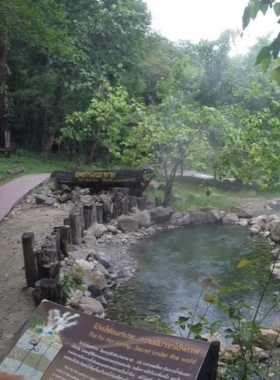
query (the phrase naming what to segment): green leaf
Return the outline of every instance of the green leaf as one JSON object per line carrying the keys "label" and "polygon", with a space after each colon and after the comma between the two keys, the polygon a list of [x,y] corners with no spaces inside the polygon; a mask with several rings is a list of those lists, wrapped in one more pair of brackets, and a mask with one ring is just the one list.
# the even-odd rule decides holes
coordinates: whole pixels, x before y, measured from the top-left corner
{"label": "green leaf", "polygon": [[261,65],[262,67],[263,74],[265,74],[267,71],[270,65],[272,58],[271,54],[270,57],[269,57],[262,61]]}
{"label": "green leaf", "polygon": [[239,337],[241,341],[241,342],[246,348],[250,348],[253,342],[253,334],[250,330],[240,331]]}
{"label": "green leaf", "polygon": [[180,307],[180,311],[187,311],[189,309],[186,307]]}
{"label": "green leaf", "polygon": [[243,18],[243,30],[247,28],[250,22],[251,15],[249,7],[246,7],[244,11]]}
{"label": "green leaf", "polygon": [[245,267],[250,264],[250,260],[249,262],[247,259],[243,259],[245,260],[240,261],[237,267],[237,268],[241,268]]}
{"label": "green leaf", "polygon": [[180,324],[185,323],[191,318],[188,317],[180,316],[178,320],[179,325]]}
{"label": "green leaf", "polygon": [[277,67],[277,68],[273,70],[272,74],[272,78],[276,81],[279,86],[280,84],[280,67]]}
{"label": "green leaf", "polygon": [[278,2],[279,3],[275,3],[274,6],[274,11],[276,15],[276,16],[280,16],[280,3]]}
{"label": "green leaf", "polygon": [[213,335],[219,330],[221,323],[219,321],[215,321],[217,322],[212,323],[210,327],[210,334]]}
{"label": "green leaf", "polygon": [[255,64],[256,65],[260,64],[265,60],[269,58],[271,58],[271,53],[270,49],[271,50],[269,46],[266,46],[262,48],[257,57]]}
{"label": "green leaf", "polygon": [[214,297],[210,295],[206,295],[204,298],[204,301],[208,303],[212,303],[216,300],[215,299]]}
{"label": "green leaf", "polygon": [[167,327],[163,327],[162,329],[164,333],[169,334],[174,334],[174,331],[171,329]]}
{"label": "green leaf", "polygon": [[249,6],[250,12],[250,16],[254,21],[260,9],[260,3],[257,1],[250,1]]}
{"label": "green leaf", "polygon": [[268,8],[268,4],[261,3],[260,5],[260,9],[264,16],[265,15],[266,15]]}

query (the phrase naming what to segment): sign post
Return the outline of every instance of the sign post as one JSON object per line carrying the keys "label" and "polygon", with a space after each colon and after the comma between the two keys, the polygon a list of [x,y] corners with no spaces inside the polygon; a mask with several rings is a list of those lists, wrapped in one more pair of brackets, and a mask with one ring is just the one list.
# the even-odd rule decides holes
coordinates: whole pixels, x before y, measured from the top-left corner
{"label": "sign post", "polygon": [[44,301],[21,332],[12,348],[5,354],[0,363],[0,378],[34,380],[132,380],[215,380],[219,347],[216,345],[216,352],[211,343],[156,333],[89,316],[47,301]]}

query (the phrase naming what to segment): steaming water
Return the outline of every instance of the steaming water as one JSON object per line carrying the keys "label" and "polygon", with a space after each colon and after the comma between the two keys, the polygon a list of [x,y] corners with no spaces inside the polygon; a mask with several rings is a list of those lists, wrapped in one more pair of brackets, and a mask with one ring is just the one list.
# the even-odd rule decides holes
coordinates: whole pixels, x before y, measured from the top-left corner
{"label": "steaming water", "polygon": [[[238,226],[212,225],[166,231],[141,242],[133,248],[133,254],[138,263],[138,267],[134,277],[113,294],[108,306],[107,313],[109,318],[122,322],[144,326],[141,322],[149,315],[160,315],[170,326],[181,314],[180,307],[185,306],[194,312],[201,290],[199,278],[211,276],[222,286],[228,287],[238,283],[249,285],[253,289],[224,294],[230,302],[244,302],[256,307],[261,296],[263,288],[270,275],[269,268],[272,262],[271,249],[263,238],[257,237],[251,239],[246,228]],[[261,316],[265,314],[275,300],[274,292],[280,290],[280,281],[273,277],[261,309]],[[225,327],[227,324],[227,317],[213,305],[207,313],[207,318],[211,321],[221,320]],[[251,265],[242,269],[237,269],[238,263],[245,258],[251,261]],[[275,310],[273,315],[265,319],[265,325],[272,325],[279,310]],[[207,305],[202,301],[198,309],[203,314]]]}

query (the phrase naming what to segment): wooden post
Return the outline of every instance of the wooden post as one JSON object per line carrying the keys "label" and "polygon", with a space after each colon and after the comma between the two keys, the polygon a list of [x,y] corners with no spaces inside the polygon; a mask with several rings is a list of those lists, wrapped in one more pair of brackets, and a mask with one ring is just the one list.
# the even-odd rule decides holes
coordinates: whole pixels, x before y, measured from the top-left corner
{"label": "wooden post", "polygon": [[34,253],[36,254],[37,262],[37,274],[38,280],[42,280],[40,279],[44,278],[44,274],[43,270],[42,265],[43,252],[40,250],[38,250]]}
{"label": "wooden post", "polygon": [[97,215],[97,223],[102,224],[103,222],[103,204],[99,203],[96,203]]}
{"label": "wooden post", "polygon": [[162,205],[162,198],[158,197],[156,197],[155,200],[156,207],[158,207]]}
{"label": "wooden post", "polygon": [[59,260],[63,260],[64,258],[64,256],[61,250],[61,240],[60,231],[60,227],[54,227],[55,244],[56,248],[56,253]]}
{"label": "wooden post", "polygon": [[65,226],[61,226],[59,227],[60,231],[60,245],[61,251],[64,257],[68,257],[68,245],[70,242],[70,226],[66,225]]}
{"label": "wooden post", "polygon": [[69,218],[65,218],[63,222],[65,226],[69,226],[70,229],[69,230],[68,235],[69,233],[68,240],[69,244],[73,243],[72,242],[71,234],[70,219],[70,218],[68,217]]}
{"label": "wooden post", "polygon": [[43,254],[43,256],[48,257],[50,260],[50,262],[54,262],[56,259],[56,248],[55,244],[56,240],[56,236],[52,236],[52,237],[47,238],[44,242],[41,247]]}
{"label": "wooden post", "polygon": [[146,195],[143,196],[144,201],[144,205],[142,206],[144,206],[144,210],[146,210],[148,205],[148,196]]}
{"label": "wooden post", "polygon": [[129,199],[129,210],[131,213],[132,208],[137,208],[137,197],[135,196],[130,196]]}
{"label": "wooden post", "polygon": [[144,198],[142,197],[138,197],[137,199],[138,209],[141,211],[145,210],[144,209]]}
{"label": "wooden post", "polygon": [[115,198],[113,206],[113,218],[116,219],[121,213],[121,206],[122,194],[118,192],[115,193]]}
{"label": "wooden post", "polygon": [[84,205],[83,208],[84,227],[85,230],[87,230],[92,224],[93,223],[92,219],[93,210],[93,206],[92,204],[90,205]]}
{"label": "wooden post", "polygon": [[61,291],[60,286],[58,281],[53,279],[52,279],[45,278],[40,281],[41,299],[42,300],[47,300],[58,303],[61,299]]}
{"label": "wooden post", "polygon": [[123,215],[127,215],[129,211],[129,199],[128,197],[124,197],[121,202],[122,209],[122,213]]}
{"label": "wooden post", "polygon": [[111,202],[109,200],[105,199],[103,199],[103,218],[105,223],[109,223],[110,222],[112,217],[111,206]]}
{"label": "wooden post", "polygon": [[80,207],[74,207],[70,212],[69,216],[70,220],[71,234],[72,244],[77,245],[79,245],[82,239],[82,231],[83,227],[81,211]]}
{"label": "wooden post", "polygon": [[42,270],[43,278],[49,278],[51,277],[50,268],[50,259],[47,257],[42,257],[41,262],[42,266]]}
{"label": "wooden post", "polygon": [[96,204],[93,204],[92,215],[92,223],[98,222],[97,221],[97,213]]}
{"label": "wooden post", "polygon": [[34,233],[29,232],[22,234],[22,243],[24,259],[24,264],[25,268],[26,278],[27,287],[34,287],[37,280],[37,265],[36,256],[34,250],[35,242]]}

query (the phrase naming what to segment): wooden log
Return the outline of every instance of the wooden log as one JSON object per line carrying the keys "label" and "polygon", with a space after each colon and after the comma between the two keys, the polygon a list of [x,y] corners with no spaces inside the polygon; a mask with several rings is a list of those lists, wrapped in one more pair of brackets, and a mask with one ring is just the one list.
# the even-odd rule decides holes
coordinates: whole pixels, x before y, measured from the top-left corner
{"label": "wooden log", "polygon": [[145,210],[144,209],[144,198],[142,197],[138,197],[137,200],[138,209],[141,211]]}
{"label": "wooden log", "polygon": [[135,196],[130,196],[129,199],[129,210],[131,213],[132,208],[137,208],[137,197]]}
{"label": "wooden log", "polygon": [[113,206],[113,215],[112,215],[114,219],[121,215],[121,201],[123,196],[120,192],[116,192]]}
{"label": "wooden log", "polygon": [[49,278],[51,277],[51,273],[50,268],[51,267],[50,263],[50,259],[47,257],[42,257],[41,262],[43,278]]}
{"label": "wooden log", "polygon": [[92,223],[96,223],[97,221],[97,212],[96,205],[94,202],[92,210]]}
{"label": "wooden log", "polygon": [[69,232],[68,240],[69,244],[72,244],[71,231],[70,222],[70,218],[68,217],[69,218],[65,218],[63,222],[65,226],[69,226],[69,229],[70,227],[68,234]]}
{"label": "wooden log", "polygon": [[111,203],[109,199],[104,199],[102,200],[103,206],[103,221],[106,223],[110,223],[110,222],[112,218]]}
{"label": "wooden log", "polygon": [[126,197],[124,198],[123,198],[121,202],[122,212],[123,215],[127,215],[129,211],[129,199],[130,198]]}
{"label": "wooden log", "polygon": [[57,280],[45,278],[40,281],[41,300],[46,300],[51,301],[57,303],[61,300],[61,295],[60,286]]}
{"label": "wooden log", "polygon": [[162,198],[158,197],[156,197],[155,200],[156,207],[158,207],[162,205]]}
{"label": "wooden log", "polygon": [[84,225],[84,229],[87,230],[92,224],[93,223],[92,220],[93,205],[84,205],[83,208],[83,213]]}
{"label": "wooden log", "polygon": [[72,244],[77,245],[79,245],[81,242],[83,234],[82,233],[83,227],[81,211],[80,207],[74,207],[71,211],[69,215],[70,221],[71,232],[71,236]]}
{"label": "wooden log", "polygon": [[37,260],[37,276],[38,280],[42,280],[40,279],[44,278],[44,274],[43,270],[42,265],[43,252],[41,250],[37,250],[35,253]]}
{"label": "wooden log", "polygon": [[60,227],[54,227],[55,244],[56,248],[56,253],[59,260],[63,260],[64,258],[64,256],[61,249],[61,242]]}
{"label": "wooden log", "polygon": [[68,217],[69,218],[65,218],[63,221],[64,225],[66,225],[70,226],[70,218]]}
{"label": "wooden log", "polygon": [[103,222],[103,204],[99,203],[96,203],[97,217],[97,223],[102,224]]}
{"label": "wooden log", "polygon": [[144,202],[144,210],[146,210],[148,205],[148,196],[146,195],[143,196]]}
{"label": "wooden log", "polygon": [[50,260],[50,262],[54,262],[56,259],[56,248],[54,242],[55,244],[56,238],[55,236],[53,240],[53,237],[49,237],[44,242],[41,247],[43,254],[43,256],[48,257]]}
{"label": "wooden log", "polygon": [[62,253],[64,257],[62,258],[67,257],[68,257],[68,246],[70,243],[70,226],[66,225],[65,226],[61,226],[59,227],[60,231],[60,248]]}
{"label": "wooden log", "polygon": [[37,259],[34,250],[35,242],[34,233],[30,232],[29,232],[22,234],[22,243],[24,259],[24,262],[26,278],[27,287],[34,287],[37,280]]}

